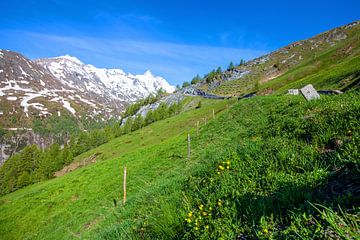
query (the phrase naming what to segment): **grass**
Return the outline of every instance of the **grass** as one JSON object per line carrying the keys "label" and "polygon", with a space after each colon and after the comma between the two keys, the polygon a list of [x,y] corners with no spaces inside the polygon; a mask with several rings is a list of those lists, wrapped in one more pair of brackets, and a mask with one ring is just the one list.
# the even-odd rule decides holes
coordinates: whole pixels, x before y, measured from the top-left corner
{"label": "grass", "polygon": [[[320,90],[340,89],[345,90],[354,87],[353,85],[359,86],[360,66],[359,62],[360,46],[360,42],[359,27],[355,27],[354,29],[346,30],[347,39],[337,42],[333,45],[325,42],[326,34],[315,37],[316,44],[307,40],[300,45],[289,48],[285,47],[288,52],[286,55],[280,51],[271,53],[270,60],[262,64],[247,67],[244,69],[252,71],[251,73],[237,80],[228,81],[224,82],[219,86],[211,91],[215,94],[229,96],[240,96],[255,91],[261,94],[264,94],[271,90],[281,94],[292,88],[300,88],[310,83]],[[270,80],[265,80],[269,78],[265,73],[275,64],[279,66],[278,70],[273,73],[276,77]],[[295,61],[300,55],[302,59],[290,64],[282,62],[290,56],[296,56],[290,61]],[[314,45],[319,45],[315,49]],[[261,83],[257,86],[257,82]]]}
{"label": "grass", "polygon": [[278,92],[283,93],[287,92],[287,89],[296,88],[300,88],[310,83],[320,90],[325,89],[344,89],[354,81],[359,80],[360,68],[360,56],[352,56],[345,58],[340,61],[333,59],[340,59],[337,55],[339,50],[337,47],[336,49],[329,51],[318,57],[309,61],[305,64],[295,67],[279,77],[263,85],[262,88],[272,88]]}
{"label": "grass", "polygon": [[[0,198],[0,235],[5,239],[207,239],[293,239],[356,238],[359,234],[360,200],[358,183],[360,179],[359,168],[360,122],[360,95],[356,92],[324,98],[307,103],[301,96],[278,96],[258,97],[237,102],[203,100],[202,107],[156,123],[133,133],[114,140],[80,156],[78,161],[99,152],[97,163],[79,169],[64,176],[25,188]],[[122,207],[122,172],[125,165],[128,171],[128,202]],[[192,152],[190,161],[186,159],[186,137],[189,130],[192,135]],[[200,119],[202,125],[199,136],[193,128]],[[216,120],[210,120],[213,107],[217,111]],[[204,126],[204,117],[208,119]],[[115,208],[114,199],[118,202]]]}
{"label": "grass", "polygon": [[339,238],[354,239],[360,236],[358,225],[360,220],[360,199],[358,182],[360,181],[359,163],[360,127],[358,120],[360,116],[360,97],[358,93],[333,97],[322,97],[320,101],[306,102],[300,97],[261,97],[242,101],[235,105],[227,112],[211,123],[202,134],[199,141],[208,143],[201,150],[200,160],[201,164],[188,180],[184,187],[183,208],[182,215],[185,220],[181,238],[190,239],[315,239]]}
{"label": "grass", "polygon": [[[213,108],[219,113],[230,103],[226,101],[219,101],[204,100],[201,109],[191,110],[175,117],[158,122],[140,130],[114,140],[78,157],[78,161],[99,152],[96,163],[67,174],[61,177],[30,186],[0,198],[0,234],[3,239],[68,239],[80,237],[87,238],[112,236],[117,229],[121,229],[120,233],[123,238],[133,233],[133,228],[138,225],[139,213],[148,213],[160,205],[167,211],[173,211],[173,206],[164,204],[173,199],[177,199],[181,188],[181,183],[187,174],[186,147],[186,136],[188,131],[193,128],[198,120],[203,126],[205,118],[211,118]],[[128,203],[124,208],[121,204],[122,190],[122,171],[126,164],[128,172]],[[107,229],[112,226],[116,226],[115,230],[110,234]],[[114,198],[117,202],[117,207],[114,206]],[[167,231],[162,235],[169,235]],[[172,221],[176,220],[172,215]]]}

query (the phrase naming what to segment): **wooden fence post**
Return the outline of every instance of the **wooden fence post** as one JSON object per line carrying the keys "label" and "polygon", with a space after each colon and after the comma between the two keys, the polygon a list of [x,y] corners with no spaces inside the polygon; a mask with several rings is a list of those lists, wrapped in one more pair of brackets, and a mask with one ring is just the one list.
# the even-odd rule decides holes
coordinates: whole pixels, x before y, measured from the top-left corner
{"label": "wooden fence post", "polygon": [[213,119],[215,119],[215,110],[213,108]]}
{"label": "wooden fence post", "polygon": [[197,136],[199,136],[199,121],[197,121]]}
{"label": "wooden fence post", "polygon": [[126,165],[124,168],[124,173],[123,188],[124,195],[123,198],[123,203],[125,206],[126,200],[126,176],[127,174],[126,169]]}
{"label": "wooden fence post", "polygon": [[188,139],[187,137],[188,143],[188,160],[190,160],[190,156],[191,152],[190,147],[190,143],[191,139],[190,138],[190,134],[188,134]]}

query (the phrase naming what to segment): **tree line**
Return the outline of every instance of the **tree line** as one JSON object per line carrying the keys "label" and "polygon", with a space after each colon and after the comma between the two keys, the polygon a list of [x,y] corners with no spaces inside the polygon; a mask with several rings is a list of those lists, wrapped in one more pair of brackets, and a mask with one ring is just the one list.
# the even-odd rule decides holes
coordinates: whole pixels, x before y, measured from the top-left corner
{"label": "tree line", "polygon": [[[182,86],[178,85],[177,84],[176,89],[180,90],[179,89],[188,87],[191,85],[198,84],[196,83],[203,82],[210,83],[216,81],[220,81],[222,78],[222,68],[220,67],[216,68],[218,69],[213,69],[213,70],[206,74],[202,77],[198,74],[194,77],[192,79],[189,83],[188,81],[183,82]],[[234,63],[232,62],[230,62],[228,68],[225,70],[229,71],[233,71],[235,68],[236,67]],[[239,64],[238,65],[238,66],[242,66],[246,64],[245,60],[241,59]]]}
{"label": "tree line", "polygon": [[[89,131],[82,131],[72,135],[69,142],[62,145],[56,143],[52,145],[44,150],[39,149],[37,145],[31,145],[26,147],[20,152],[10,157],[0,169],[0,195],[6,194],[31,184],[55,177],[54,173],[72,162],[76,156],[108,142],[112,139],[139,129],[156,121],[161,120],[179,114],[182,108],[182,103],[173,104],[169,106],[165,103],[161,103],[157,109],[148,111],[144,119],[140,114],[134,117],[128,116],[125,124],[121,125],[121,123],[111,124],[101,129],[97,129]],[[149,97],[141,101],[143,104],[148,103],[153,103],[153,97]],[[136,107],[132,106],[128,106],[125,116],[138,107],[138,102]]]}

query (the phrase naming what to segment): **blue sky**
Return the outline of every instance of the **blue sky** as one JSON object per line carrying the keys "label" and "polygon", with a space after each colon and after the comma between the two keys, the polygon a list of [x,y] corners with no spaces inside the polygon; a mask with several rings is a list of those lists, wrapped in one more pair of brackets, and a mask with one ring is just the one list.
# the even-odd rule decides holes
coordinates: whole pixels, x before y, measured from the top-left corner
{"label": "blue sky", "polygon": [[148,68],[156,74],[164,77],[173,85],[188,81],[197,74],[202,75],[219,66],[226,68],[231,60],[236,63],[242,59],[249,60],[295,41],[308,38],[319,33],[360,19],[360,1],[343,0],[339,1],[325,0],[311,1],[276,1],[210,1],[192,1],[182,0],[162,1],[116,0],[112,1],[100,0],[96,1],[40,0],[11,0],[0,2],[1,15],[0,20],[0,48],[17,51],[32,59],[44,57],[53,57],[67,54],[75,56],[84,62],[100,67],[119,68],[132,73],[144,73]]}

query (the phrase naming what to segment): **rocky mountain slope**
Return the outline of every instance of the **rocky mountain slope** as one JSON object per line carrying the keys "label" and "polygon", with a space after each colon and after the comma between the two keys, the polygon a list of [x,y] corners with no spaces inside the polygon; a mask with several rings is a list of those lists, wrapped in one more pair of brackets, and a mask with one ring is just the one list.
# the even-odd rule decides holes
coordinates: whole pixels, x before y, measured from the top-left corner
{"label": "rocky mountain slope", "polygon": [[206,84],[202,84],[201,89],[214,94],[224,96],[239,96],[253,92],[257,92],[260,94],[267,94],[277,91],[283,93],[289,88],[298,88],[312,82],[319,89],[333,89],[335,88],[344,90],[359,81],[360,67],[360,20],[346,25],[325,32],[306,40],[295,42],[270,53],[235,67],[234,69],[229,69],[214,79],[208,79]]}
{"label": "rocky mountain slope", "polygon": [[[0,164],[9,155],[18,150],[23,146],[34,143],[40,146],[47,146],[43,142],[53,143],[52,137],[46,136],[46,140],[32,131],[35,122],[40,123],[38,127],[41,131],[48,127],[46,123],[51,121],[48,125],[60,124],[65,119],[72,119],[69,121],[78,125],[79,129],[88,129],[85,125],[89,122],[105,121],[111,119],[119,119],[121,111],[130,103],[136,101],[156,92],[161,88],[168,92],[175,90],[163,77],[154,76],[149,70],[140,76],[126,73],[120,69],[111,69],[99,68],[82,63],[79,59],[67,55],[59,57],[32,61],[18,53],[0,49],[0,125],[1,129],[7,130],[8,134],[0,134]],[[51,134],[57,134],[60,130],[64,135],[68,126],[56,126],[57,130]]]}
{"label": "rocky mountain slope", "polygon": [[[1,110],[0,121],[3,127],[28,127],[31,121],[31,117],[43,117],[54,115],[70,114],[76,117],[101,115],[105,119],[117,116],[124,108],[124,106],[139,99],[143,98],[161,88],[169,92],[175,90],[163,78],[154,76],[149,70],[142,75],[137,75],[127,74],[119,69],[102,69],[89,65],[83,63],[75,57],[66,56],[48,59],[41,59],[32,61],[15,52],[1,50],[0,55],[0,104]],[[15,124],[7,119],[10,116],[14,116],[21,121]]]}
{"label": "rocky mountain slope", "polygon": [[136,101],[147,96],[151,93],[155,93],[158,89],[163,88],[165,91],[170,92],[174,91],[174,87],[170,86],[163,78],[154,76],[149,70],[142,75],[138,75],[126,74],[122,69],[113,69],[97,68],[92,65],[88,65],[83,63],[77,58],[66,55],[65,56],[47,59],[41,59],[34,61],[38,64],[46,69],[62,83],[66,86],[77,90],[96,102],[103,102],[107,105],[111,105],[115,109],[123,109],[123,102],[127,103]]}

